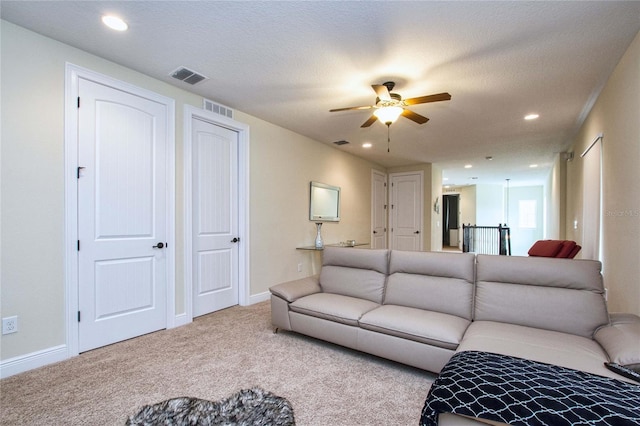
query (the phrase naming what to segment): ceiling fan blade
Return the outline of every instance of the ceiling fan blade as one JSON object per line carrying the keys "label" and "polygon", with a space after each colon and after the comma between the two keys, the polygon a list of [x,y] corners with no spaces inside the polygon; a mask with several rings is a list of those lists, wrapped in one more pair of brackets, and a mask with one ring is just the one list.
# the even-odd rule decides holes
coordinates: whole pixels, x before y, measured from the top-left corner
{"label": "ceiling fan blade", "polygon": [[335,112],[351,110],[365,110],[373,108],[373,106],[360,106],[356,107],[350,107],[334,109],[329,110],[329,112]]}
{"label": "ceiling fan blade", "polygon": [[390,101],[391,97],[389,91],[387,87],[383,85],[372,85],[372,87],[376,93],[378,98],[381,100],[386,101]]}
{"label": "ceiling fan blade", "polygon": [[442,101],[446,101],[451,99],[451,95],[445,92],[437,94],[405,99],[404,102],[405,105],[411,105],[427,103],[434,102]]}
{"label": "ceiling fan blade", "polygon": [[361,128],[363,128],[371,126],[377,119],[378,118],[374,115],[372,115],[366,122],[361,125]]}
{"label": "ceiling fan blade", "polygon": [[423,124],[430,120],[426,117],[407,109],[404,109],[401,115],[419,124]]}

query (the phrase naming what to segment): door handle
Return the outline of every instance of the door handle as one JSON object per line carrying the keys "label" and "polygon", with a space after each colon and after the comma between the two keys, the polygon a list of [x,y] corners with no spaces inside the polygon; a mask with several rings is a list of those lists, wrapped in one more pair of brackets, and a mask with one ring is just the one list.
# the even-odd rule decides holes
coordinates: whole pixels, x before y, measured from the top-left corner
{"label": "door handle", "polygon": [[373,234],[377,234],[377,230],[376,232],[374,229]]}
{"label": "door handle", "polygon": [[414,232],[414,234],[418,234],[421,232],[418,230]]}
{"label": "door handle", "polygon": [[240,239],[236,237],[235,237],[229,242],[236,243],[240,241]]}
{"label": "door handle", "polygon": [[153,248],[156,248],[161,249],[168,245],[167,244],[162,242],[158,242],[160,243],[156,243],[158,244],[151,247]]}

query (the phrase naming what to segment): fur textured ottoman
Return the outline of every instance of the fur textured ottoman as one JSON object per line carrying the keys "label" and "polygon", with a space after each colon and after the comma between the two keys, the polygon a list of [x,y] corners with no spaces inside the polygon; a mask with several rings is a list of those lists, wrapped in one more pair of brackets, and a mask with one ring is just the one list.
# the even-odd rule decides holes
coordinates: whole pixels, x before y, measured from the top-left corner
{"label": "fur textured ottoman", "polygon": [[146,426],[157,425],[196,425],[200,426],[227,425],[239,425],[246,426],[259,425],[288,426],[295,425],[293,409],[288,400],[273,394],[260,388],[252,388],[239,391],[228,398],[213,402],[201,399],[188,397],[173,398],[159,403],[145,406],[136,414],[127,419],[126,425],[142,425]]}

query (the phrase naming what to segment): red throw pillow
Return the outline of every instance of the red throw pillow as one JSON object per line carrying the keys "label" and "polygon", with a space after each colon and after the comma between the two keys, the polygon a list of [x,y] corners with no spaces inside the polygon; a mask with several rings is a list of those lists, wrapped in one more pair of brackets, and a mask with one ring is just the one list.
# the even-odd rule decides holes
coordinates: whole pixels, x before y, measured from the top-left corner
{"label": "red throw pillow", "polygon": [[548,257],[555,257],[562,248],[562,241],[558,240],[539,240],[530,248],[528,252],[529,256]]}
{"label": "red throw pillow", "polygon": [[568,254],[567,258],[573,259],[581,249],[581,246],[576,244],[569,255]]}
{"label": "red throw pillow", "polygon": [[573,251],[576,245],[576,241],[564,240],[566,241],[562,241],[561,249],[559,251],[555,256],[555,257],[560,258],[568,258]]}

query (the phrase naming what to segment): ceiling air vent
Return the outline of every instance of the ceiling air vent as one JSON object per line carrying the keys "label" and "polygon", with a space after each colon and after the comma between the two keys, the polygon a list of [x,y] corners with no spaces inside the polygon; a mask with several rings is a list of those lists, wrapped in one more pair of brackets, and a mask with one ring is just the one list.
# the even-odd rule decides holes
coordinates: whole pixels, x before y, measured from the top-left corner
{"label": "ceiling air vent", "polygon": [[189,84],[193,85],[209,78],[185,67],[179,67],[170,74],[172,77],[182,81]]}
{"label": "ceiling air vent", "polygon": [[233,115],[234,111],[228,107],[207,99],[203,99],[203,109],[229,118],[233,119]]}
{"label": "ceiling air vent", "polygon": [[349,142],[345,140],[341,140],[333,142],[335,144],[339,146],[345,145],[350,143]]}

